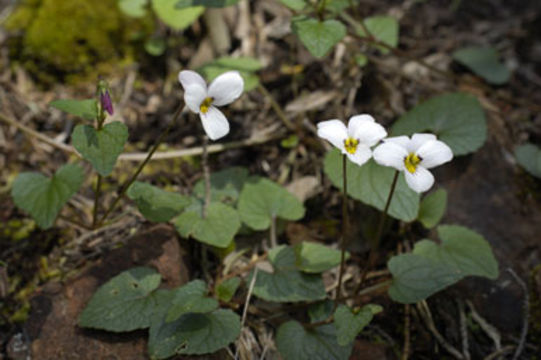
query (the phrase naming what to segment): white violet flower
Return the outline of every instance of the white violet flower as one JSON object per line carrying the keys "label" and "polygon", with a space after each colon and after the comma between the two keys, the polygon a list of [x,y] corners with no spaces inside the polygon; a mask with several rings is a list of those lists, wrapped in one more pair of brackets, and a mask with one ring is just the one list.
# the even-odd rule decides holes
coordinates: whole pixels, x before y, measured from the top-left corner
{"label": "white violet flower", "polygon": [[371,147],[375,145],[387,135],[386,131],[380,124],[376,123],[373,117],[367,114],[356,115],[350,118],[347,128],[341,120],[335,119],[321,122],[317,124],[317,132],[318,136],[329,141],[333,145],[339,149],[353,162],[359,165],[366,163],[372,156]]}
{"label": "white violet flower", "polygon": [[392,137],[385,139],[383,143],[375,148],[373,155],[376,162],[382,165],[391,167],[404,172],[406,181],[409,187],[416,192],[420,193],[429,190],[432,186],[434,182],[433,174],[427,170],[450,161],[453,157],[452,149],[442,141],[437,140],[436,136],[432,134],[414,134],[411,138],[404,136]]}
{"label": "white violet flower", "polygon": [[228,134],[229,130],[229,124],[227,119],[221,111],[216,107],[230,104],[240,96],[244,88],[244,82],[238,71],[232,71],[226,72],[220,75],[213,80],[208,87],[204,79],[198,73],[188,70],[184,70],[179,73],[179,80],[184,89],[184,100],[189,109],[200,116],[204,130],[211,140],[216,140]]}

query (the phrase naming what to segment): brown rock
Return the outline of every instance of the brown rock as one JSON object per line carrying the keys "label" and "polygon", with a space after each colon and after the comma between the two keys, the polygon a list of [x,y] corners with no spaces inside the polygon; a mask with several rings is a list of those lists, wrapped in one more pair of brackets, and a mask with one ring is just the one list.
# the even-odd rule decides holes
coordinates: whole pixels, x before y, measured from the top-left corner
{"label": "brown rock", "polygon": [[98,287],[119,273],[135,266],[153,266],[161,273],[164,287],[178,286],[188,281],[189,275],[186,263],[186,253],[179,245],[175,232],[167,225],[158,225],[145,232],[138,234],[129,240],[126,246],[112,251],[104,256],[102,260],[76,278],[68,281],[62,288],[52,286],[42,289],[42,293],[32,299],[32,311],[25,328],[31,342],[32,359],[37,360],[86,359],[90,360],[103,359],[128,359],[132,360],[147,359],[146,348],[147,331],[138,331],[120,334],[79,328],[77,324],[77,318]]}

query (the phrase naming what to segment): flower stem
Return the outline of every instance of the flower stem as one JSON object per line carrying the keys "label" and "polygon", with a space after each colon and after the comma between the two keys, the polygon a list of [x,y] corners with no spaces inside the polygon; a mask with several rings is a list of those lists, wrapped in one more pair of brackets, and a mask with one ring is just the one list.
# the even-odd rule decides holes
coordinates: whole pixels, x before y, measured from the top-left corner
{"label": "flower stem", "polygon": [[208,161],[208,146],[209,140],[208,136],[204,135],[203,138],[203,143],[202,164],[203,172],[205,187],[205,196],[203,208],[203,218],[206,218],[207,214],[207,211],[211,201],[211,188],[210,173],[210,169]]}
{"label": "flower stem", "polygon": [[338,285],[334,304],[335,308],[342,297],[341,291],[344,272],[345,268],[346,236],[348,227],[348,218],[347,195],[347,157],[344,153],[342,156],[342,164],[343,186],[342,213],[342,233],[340,246],[341,250],[341,258],[338,281]]}
{"label": "flower stem", "polygon": [[101,218],[97,225],[98,227],[102,225],[106,219],[116,207],[120,201],[125,195],[128,189],[133,183],[146,165],[149,161],[154,153],[158,148],[174,125],[181,114],[184,107],[183,101],[175,113],[173,119],[169,124],[167,128],[163,131],[143,162],[139,166],[135,172],[132,176],[127,182],[123,184],[119,190],[119,194]]}
{"label": "flower stem", "polygon": [[379,244],[381,240],[383,233],[384,226],[393,195],[394,195],[399,174],[399,171],[395,171],[390,190],[384,209],[383,213],[381,214],[379,222],[375,239],[371,247],[371,249],[367,263],[367,266],[365,266],[361,275],[361,279],[355,293],[357,293],[366,278],[368,272],[374,265],[376,261],[378,256],[378,252]]}
{"label": "flower stem", "polygon": [[95,194],[94,201],[93,213],[92,222],[92,228],[96,228],[97,222],[98,220],[99,202],[101,190],[102,180],[102,176],[99,174],[97,174],[97,178]]}

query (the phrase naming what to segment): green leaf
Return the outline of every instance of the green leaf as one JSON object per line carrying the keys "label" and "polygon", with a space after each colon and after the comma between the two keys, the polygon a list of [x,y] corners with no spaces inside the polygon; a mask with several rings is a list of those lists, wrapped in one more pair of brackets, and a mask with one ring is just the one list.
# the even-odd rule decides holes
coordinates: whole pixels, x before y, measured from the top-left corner
{"label": "green leaf", "polygon": [[238,277],[232,277],[234,278],[227,279],[219,283],[216,288],[216,295],[218,299],[225,302],[229,302],[234,295],[242,280]]}
{"label": "green leaf", "polygon": [[450,146],[455,156],[468,154],[477,150],[483,145],[486,139],[487,127],[484,112],[478,101],[474,96],[463,93],[452,93],[438,96],[416,106],[397,121],[392,128],[392,135],[408,135],[428,131],[435,133],[441,141]]}
{"label": "green leaf", "polygon": [[533,144],[528,143],[517,147],[515,150],[515,156],[519,164],[527,171],[532,175],[536,177],[541,178],[541,149]]}
{"label": "green leaf", "polygon": [[486,47],[466,47],[458,50],[453,53],[453,58],[458,62],[468,68],[476,74],[484,79],[490,84],[499,85],[506,83],[509,79],[511,74],[507,67],[500,62],[498,53],[494,48]]}
{"label": "green leaf", "polygon": [[355,56],[355,60],[357,64],[359,67],[363,67],[367,65],[368,63],[368,57],[362,53]]}
{"label": "green leaf", "polygon": [[139,18],[143,17],[147,14],[146,7],[148,3],[148,0],[119,0],[118,3],[120,10],[127,15],[132,17]]}
{"label": "green leaf", "polygon": [[440,222],[442,218],[445,213],[447,205],[447,191],[444,189],[439,189],[424,197],[421,202],[418,216],[418,220],[427,228],[431,228],[435,226]]}
{"label": "green leaf", "polygon": [[139,210],[147,220],[155,222],[166,222],[178,214],[191,203],[189,198],[179,194],[163,190],[150,184],[136,181],[128,188],[127,195],[131,200],[135,201]]}
{"label": "green leaf", "polygon": [[349,359],[352,349],[352,343],[342,346],[338,344],[336,338],[336,330],[334,324],[323,325],[311,330],[306,330],[300,323],[292,320],[281,325],[277,331],[276,340],[276,345],[280,353],[284,360],[309,360],[322,359],[345,360]]}
{"label": "green leaf", "polygon": [[167,25],[178,31],[183,30],[189,26],[203,13],[205,8],[202,6],[181,8],[177,8],[176,5],[180,0],[152,0],[152,7],[157,16]]}
{"label": "green leaf", "polygon": [[161,279],[160,274],[152,268],[144,267],[137,267],[123,272],[109,280],[96,291],[79,317],[78,322],[80,326],[90,328],[101,329],[116,332],[123,332],[146,328],[150,326],[153,318],[168,306],[171,296],[170,291],[154,291],[159,286]]}
{"label": "green leaf", "polygon": [[415,303],[457,282],[466,276],[481,276],[493,279],[498,277],[498,264],[487,241],[480,235],[466,228],[458,226],[440,225],[437,230],[442,243],[438,245],[430,240],[423,240],[416,244],[412,254],[404,254],[396,256],[390,259],[388,267],[393,276],[393,281],[388,293],[392,299],[401,303]]}
{"label": "green leaf", "polygon": [[357,312],[352,312],[351,309],[344,305],[339,305],[334,314],[334,322],[337,334],[337,341],[339,345],[344,346],[353,342],[356,337],[372,320],[374,315],[382,311],[382,307],[378,305],[369,304],[364,306]]}
{"label": "green leaf", "polygon": [[250,91],[259,85],[259,77],[254,73],[262,68],[263,64],[257,59],[250,57],[222,57],[204,65],[198,69],[199,71],[209,82],[225,72],[234,70],[239,72],[244,80],[244,91]]}
{"label": "green leaf", "polygon": [[70,100],[67,99],[63,100],[58,100],[52,101],[49,105],[67,113],[80,117],[87,120],[95,120],[98,116],[98,109],[97,104],[95,99],[77,100]]}
{"label": "green leaf", "polygon": [[292,31],[299,37],[300,41],[304,44],[311,54],[318,58],[325,56],[333,46],[343,39],[346,34],[346,27],[340,22],[336,20],[330,20],[320,21],[316,19],[299,16],[292,19]]}
{"label": "green leaf", "polygon": [[[320,300],[326,298],[325,288],[320,276],[305,274],[297,270],[295,263],[295,253],[293,248],[285,246],[279,246],[269,251],[269,257],[274,269],[274,273],[268,273],[262,270],[258,270],[253,292],[254,295],[267,301],[282,302],[291,302]],[[252,271],[250,278],[254,275]]]}
{"label": "green leaf", "polygon": [[215,201],[208,206],[206,218],[203,218],[201,211],[197,210],[188,210],[182,213],[174,222],[176,228],[180,235],[184,237],[192,237],[201,242],[214,246],[222,248],[228,247],[239,229],[241,225],[237,211],[229,206]]}
{"label": "green leaf", "polygon": [[31,172],[20,173],[15,180],[13,185],[11,194],[16,205],[21,209],[29,213],[39,226],[43,229],[51,228],[59,212],[66,203],[79,189],[84,181],[84,172],[80,166],[72,164],[63,165],[51,179],[39,173]]}
{"label": "green leaf", "polygon": [[327,320],[332,314],[334,310],[334,301],[330,300],[331,299],[326,299],[326,300],[310,304],[307,309],[307,312],[311,323],[314,323]]}
{"label": "green leaf", "polygon": [[[372,159],[362,166],[358,166],[348,161],[347,168],[348,195],[366,204],[374,207],[383,212],[395,172],[394,169],[377,165]],[[389,209],[389,215],[397,219],[408,222],[416,220],[419,209],[419,202],[420,196],[409,188],[405,181],[403,175],[399,175],[397,184]],[[342,188],[342,156],[337,149],[334,149],[327,153],[324,160],[324,170],[335,187]]]}
{"label": "green leaf", "polygon": [[171,304],[166,316],[165,321],[170,322],[177,320],[183,315],[187,313],[207,313],[216,310],[219,304],[216,300],[206,296],[207,292],[207,286],[205,282],[201,280],[194,280],[175,290]]}
{"label": "green leaf", "polygon": [[188,313],[183,315],[177,320],[169,323],[165,322],[155,321],[150,328],[148,345],[149,353],[152,359],[165,359],[176,354],[183,355],[194,355],[211,353],[225,347],[234,341],[239,336],[241,327],[239,316],[230,310],[219,309],[209,313]]}
{"label": "green leaf", "polygon": [[[395,18],[388,16],[375,16],[373,17],[369,17],[363,20],[364,23],[371,35],[380,41],[394,48],[396,48],[398,44],[399,28],[398,22]],[[375,45],[383,54],[389,53],[389,49],[379,45]],[[362,27],[358,29],[359,36],[368,36]]]}
{"label": "green leaf", "polygon": [[280,2],[289,8],[296,11],[300,11],[304,9],[306,6],[306,1],[304,0],[279,0]]}
{"label": "green leaf", "polygon": [[209,8],[221,8],[231,6],[236,4],[241,0],[177,0],[176,9],[194,6],[203,6]]}
{"label": "green leaf", "polygon": [[109,175],[112,171],[118,157],[122,153],[125,144],[128,138],[128,129],[122,122],[114,121],[104,126],[101,130],[97,130],[91,126],[87,125],[77,125],[72,134],[72,143],[75,148],[84,158],[90,162],[98,173],[103,176]]}
{"label": "green leaf", "polygon": [[[303,242],[293,247],[295,251],[296,259],[296,265],[301,271],[311,273],[320,273],[333,268],[339,265],[341,261],[341,251],[313,242]],[[346,259],[348,259],[350,255],[346,252]]]}
{"label": "green leaf", "polygon": [[281,186],[265,178],[253,177],[245,184],[240,196],[238,204],[238,210],[243,222],[250,227],[256,230],[265,230],[269,227],[273,218],[280,218],[293,221],[301,219],[304,215],[305,209],[301,202],[294,196]]}
{"label": "green leaf", "polygon": [[[224,170],[216,172],[211,174],[210,185],[211,183],[211,200],[213,201],[234,204],[236,203],[238,199],[243,186],[249,175],[248,169],[241,167],[231,167]],[[194,195],[202,199],[205,197],[205,183],[204,179],[202,179],[196,183],[193,190]]]}
{"label": "green leaf", "polygon": [[167,47],[166,39],[162,37],[152,37],[145,42],[144,46],[147,53],[153,56],[159,56],[163,55]]}

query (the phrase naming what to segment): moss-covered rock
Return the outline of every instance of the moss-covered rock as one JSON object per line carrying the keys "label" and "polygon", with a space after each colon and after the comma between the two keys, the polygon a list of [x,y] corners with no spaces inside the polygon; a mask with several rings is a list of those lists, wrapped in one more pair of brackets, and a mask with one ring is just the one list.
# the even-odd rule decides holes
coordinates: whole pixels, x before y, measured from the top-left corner
{"label": "moss-covered rock", "polygon": [[68,80],[93,75],[97,72],[106,73],[118,68],[119,64],[129,62],[146,37],[152,32],[153,22],[151,18],[133,19],[126,16],[119,9],[115,0],[23,0],[13,14],[7,19],[6,27],[14,36],[11,45],[12,58],[21,62],[24,66],[41,80],[47,82],[59,77]]}

